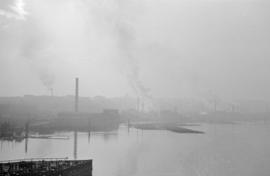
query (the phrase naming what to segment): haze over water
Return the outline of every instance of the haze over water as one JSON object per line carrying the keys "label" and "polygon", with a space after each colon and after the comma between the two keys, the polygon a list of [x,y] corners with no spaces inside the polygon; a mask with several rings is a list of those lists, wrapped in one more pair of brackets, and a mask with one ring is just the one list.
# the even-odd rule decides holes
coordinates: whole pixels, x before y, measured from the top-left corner
{"label": "haze over water", "polygon": [[77,159],[83,159],[92,158],[94,163],[93,168],[93,175],[98,176],[114,175],[112,176],[128,175],[145,176],[164,175],[207,176],[226,176],[230,175],[245,176],[252,176],[257,175],[264,176],[268,176],[270,172],[268,165],[270,162],[270,143],[268,139],[270,132],[270,123],[257,122],[259,123],[247,123],[222,125],[210,124],[204,124],[191,128],[204,131],[206,134],[182,134],[165,131],[138,130],[132,128],[129,132],[125,126],[121,126],[117,133],[92,133],[89,138],[88,133],[78,133],[77,144],[77,152],[74,156],[74,132],[56,134],[59,135],[66,135],[70,137],[70,140],[43,139],[28,139],[28,144],[27,153],[25,150],[25,141],[19,142],[11,142],[1,141],[1,148],[0,155],[1,160],[5,160],[22,158],[57,157],[68,157],[72,160],[76,154]]}
{"label": "haze over water", "polygon": [[[269,140],[270,128],[269,120],[270,114],[270,7],[270,0],[89,0],[0,0],[0,161],[6,160],[30,158],[48,158],[93,159],[93,176],[270,176],[270,144]],[[203,123],[198,126],[186,127],[191,129],[206,132],[202,134],[179,134],[182,128],[176,127],[176,123]],[[52,136],[67,136],[69,139],[40,139],[45,136],[27,136],[37,131],[43,134],[61,130],[70,131],[65,133],[57,133]],[[84,133],[78,131],[109,131],[120,124],[127,123],[134,126],[129,130],[123,124],[116,132],[106,133]],[[146,129],[160,129],[158,130],[138,130],[134,127]],[[263,119],[268,122],[257,122]],[[257,121],[252,124],[246,121]],[[242,122],[234,124],[235,120]]]}

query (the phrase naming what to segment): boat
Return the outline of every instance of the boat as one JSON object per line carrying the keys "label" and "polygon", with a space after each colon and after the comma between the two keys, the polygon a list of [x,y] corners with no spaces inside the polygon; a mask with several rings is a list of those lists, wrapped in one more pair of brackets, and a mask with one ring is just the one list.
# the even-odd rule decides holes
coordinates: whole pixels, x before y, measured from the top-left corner
{"label": "boat", "polygon": [[92,176],[92,160],[69,160],[66,158],[61,159],[47,158],[39,158],[41,159],[36,158],[36,159],[11,160],[5,161],[0,161],[0,176],[55,176]]}

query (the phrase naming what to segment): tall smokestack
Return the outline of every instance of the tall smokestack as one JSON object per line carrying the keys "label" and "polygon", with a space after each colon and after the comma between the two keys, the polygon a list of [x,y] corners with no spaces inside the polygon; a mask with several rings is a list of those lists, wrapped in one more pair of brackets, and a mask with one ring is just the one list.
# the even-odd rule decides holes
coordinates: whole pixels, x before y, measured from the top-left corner
{"label": "tall smokestack", "polygon": [[76,78],[75,81],[75,112],[78,112],[78,105],[79,91],[79,78]]}

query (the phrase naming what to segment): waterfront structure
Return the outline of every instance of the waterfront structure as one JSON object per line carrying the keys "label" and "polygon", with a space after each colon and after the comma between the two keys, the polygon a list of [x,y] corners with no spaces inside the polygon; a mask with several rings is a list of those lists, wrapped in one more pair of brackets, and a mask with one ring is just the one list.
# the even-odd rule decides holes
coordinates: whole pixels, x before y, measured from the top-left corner
{"label": "waterfront structure", "polygon": [[92,176],[92,160],[67,160],[66,158],[62,159],[56,159],[46,158],[48,159],[41,158],[43,159],[38,159],[18,160],[2,161],[0,164],[0,176],[18,176],[16,175],[25,176]]}

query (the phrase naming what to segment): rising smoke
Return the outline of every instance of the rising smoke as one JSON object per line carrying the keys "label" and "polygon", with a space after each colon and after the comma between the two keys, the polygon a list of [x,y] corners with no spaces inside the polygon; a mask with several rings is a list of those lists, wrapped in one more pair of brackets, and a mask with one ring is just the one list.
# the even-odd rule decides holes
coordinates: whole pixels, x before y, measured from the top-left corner
{"label": "rising smoke", "polygon": [[117,66],[121,72],[126,78],[129,85],[133,91],[138,97],[150,99],[151,97],[150,93],[150,89],[145,86],[142,81],[140,77],[140,65],[138,55],[140,55],[138,49],[136,28],[136,24],[141,17],[141,13],[145,7],[141,1],[129,0],[106,0],[98,2],[93,3],[92,1],[86,0],[82,1],[85,5],[89,7],[90,16],[94,17],[94,24],[99,30],[105,32],[101,35],[106,35],[115,42],[117,53],[118,53],[114,61]]}
{"label": "rising smoke", "polygon": [[48,71],[43,71],[39,73],[39,77],[45,87],[50,91],[51,91],[53,87],[54,81],[55,77],[54,79],[54,74],[52,72]]}
{"label": "rising smoke", "polygon": [[[53,50],[51,42],[48,35],[35,25],[37,23],[33,23],[31,27],[34,27],[34,30],[30,30],[31,33],[24,31],[27,33],[27,37],[22,45],[21,55],[27,62],[33,71],[37,74],[38,78],[46,89],[51,90],[53,86],[55,77],[54,73],[52,69],[52,64],[51,62],[54,56],[53,54]],[[33,19],[27,19],[30,20],[35,20]]]}
{"label": "rising smoke", "polygon": [[[39,25],[38,27],[37,19],[30,14],[25,7],[26,5],[24,0],[14,0],[12,1],[8,0],[4,0],[0,2],[0,16],[7,18],[5,26],[7,31],[15,27],[20,28],[20,32],[16,32],[15,36],[11,42],[14,42],[12,48],[13,51],[8,51],[18,54],[15,58],[23,58],[22,61],[27,63],[31,71],[35,73],[38,78],[47,89],[51,91],[52,87],[54,83],[54,72],[50,69],[51,65],[50,62],[52,53],[50,41],[49,41],[45,31]],[[12,35],[12,29],[11,32],[6,34]]]}
{"label": "rising smoke", "polygon": [[136,44],[136,39],[137,37],[135,24],[134,22],[139,18],[139,14],[133,11],[129,7],[137,7],[142,8],[141,4],[137,1],[137,5],[133,0],[126,1],[120,0],[115,0],[117,8],[117,13],[115,14],[114,27],[114,31],[116,35],[117,44],[122,60],[124,61],[127,68],[124,72],[127,78],[129,84],[138,97],[145,98],[151,98],[150,89],[145,87],[140,78],[140,70],[138,58],[136,58],[135,52],[137,51]]}

